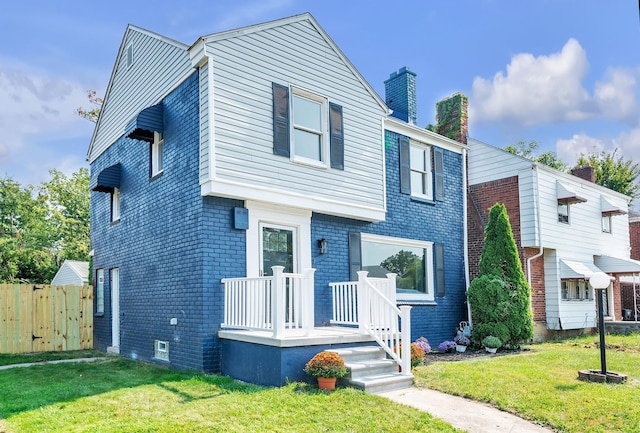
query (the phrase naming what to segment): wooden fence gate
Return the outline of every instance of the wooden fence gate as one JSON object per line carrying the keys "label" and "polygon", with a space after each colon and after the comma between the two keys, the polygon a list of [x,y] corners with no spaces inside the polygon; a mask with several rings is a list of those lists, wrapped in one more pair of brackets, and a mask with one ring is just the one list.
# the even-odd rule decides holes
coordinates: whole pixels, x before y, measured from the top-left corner
{"label": "wooden fence gate", "polygon": [[93,286],[57,286],[22,284],[0,284],[0,353],[21,353],[93,349]]}

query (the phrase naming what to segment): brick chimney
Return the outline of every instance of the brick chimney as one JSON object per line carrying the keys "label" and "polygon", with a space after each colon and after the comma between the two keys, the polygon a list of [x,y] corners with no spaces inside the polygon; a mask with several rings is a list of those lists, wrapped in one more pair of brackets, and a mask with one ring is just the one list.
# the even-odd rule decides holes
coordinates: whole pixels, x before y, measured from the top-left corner
{"label": "brick chimney", "polygon": [[390,74],[390,78],[385,81],[385,101],[387,105],[393,112],[391,116],[405,121],[412,124],[416,124],[417,118],[416,83],[416,74],[406,67],[402,67],[401,69]]}
{"label": "brick chimney", "polygon": [[571,172],[572,172],[573,175],[593,183],[595,183],[595,168],[591,166],[586,166],[582,167],[577,167],[573,168]]}
{"label": "brick chimney", "polygon": [[436,103],[436,120],[437,124],[435,128],[435,132],[461,143],[467,144],[468,132],[468,97],[461,93],[455,93],[455,94]]}

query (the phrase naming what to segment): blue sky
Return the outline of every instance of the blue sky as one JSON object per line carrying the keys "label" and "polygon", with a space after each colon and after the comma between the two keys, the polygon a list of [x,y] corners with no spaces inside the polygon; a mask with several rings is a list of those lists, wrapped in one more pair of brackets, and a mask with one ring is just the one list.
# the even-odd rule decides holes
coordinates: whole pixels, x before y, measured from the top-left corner
{"label": "blue sky", "polygon": [[640,162],[640,22],[636,0],[530,0],[526,2],[507,0],[308,1],[300,0],[173,1],[159,0],[94,2],[8,1],[0,19],[0,177],[9,176],[20,182],[36,184],[47,179],[51,167],[68,173],[87,165],[86,154],[94,125],[74,114],[77,107],[88,106],[86,90],[94,89],[103,96],[126,25],[131,23],[191,45],[199,36],[310,11],[381,97],[384,93],[384,82],[391,72],[405,66],[417,73],[419,126],[435,122],[435,102],[458,91],[467,94],[470,101],[470,137],[501,147],[523,141],[539,141],[542,151],[553,150],[567,163],[573,164],[580,152],[618,150],[624,156]]}

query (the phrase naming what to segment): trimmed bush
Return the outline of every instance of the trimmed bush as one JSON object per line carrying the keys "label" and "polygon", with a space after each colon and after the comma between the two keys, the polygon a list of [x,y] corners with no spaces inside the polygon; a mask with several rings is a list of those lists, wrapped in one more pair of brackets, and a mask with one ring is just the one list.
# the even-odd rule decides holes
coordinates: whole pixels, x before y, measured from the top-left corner
{"label": "trimmed bush", "polygon": [[468,291],[468,299],[471,307],[474,326],[472,337],[473,342],[479,344],[488,335],[498,336],[505,346],[517,347],[521,343],[533,337],[533,323],[530,302],[530,288],[524,274],[511,228],[505,206],[497,203],[489,211],[489,220],[485,229],[485,242],[479,266],[480,276],[473,280]]}

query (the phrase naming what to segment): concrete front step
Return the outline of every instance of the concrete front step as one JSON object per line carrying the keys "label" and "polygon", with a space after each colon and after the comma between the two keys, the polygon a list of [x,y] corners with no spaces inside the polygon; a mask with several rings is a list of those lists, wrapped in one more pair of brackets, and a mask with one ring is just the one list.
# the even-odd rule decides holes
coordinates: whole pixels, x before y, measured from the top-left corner
{"label": "concrete front step", "polygon": [[344,378],[340,379],[338,383],[343,386],[350,386],[371,393],[377,393],[407,388],[411,386],[413,382],[413,375],[406,375],[398,372],[398,364],[393,360],[387,359],[385,350],[378,346],[362,346],[360,347],[330,350],[340,355],[344,359],[349,372]]}

